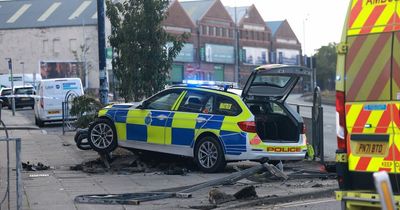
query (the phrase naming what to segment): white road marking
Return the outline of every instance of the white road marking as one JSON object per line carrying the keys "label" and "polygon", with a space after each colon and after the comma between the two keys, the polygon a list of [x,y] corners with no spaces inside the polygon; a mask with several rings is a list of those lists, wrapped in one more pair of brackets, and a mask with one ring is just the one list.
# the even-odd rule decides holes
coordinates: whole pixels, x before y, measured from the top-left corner
{"label": "white road marking", "polygon": [[331,198],[327,199],[320,200],[308,201],[303,201],[288,203],[274,206],[277,207],[287,208],[296,207],[309,205],[318,204],[332,202],[337,201],[334,199]]}

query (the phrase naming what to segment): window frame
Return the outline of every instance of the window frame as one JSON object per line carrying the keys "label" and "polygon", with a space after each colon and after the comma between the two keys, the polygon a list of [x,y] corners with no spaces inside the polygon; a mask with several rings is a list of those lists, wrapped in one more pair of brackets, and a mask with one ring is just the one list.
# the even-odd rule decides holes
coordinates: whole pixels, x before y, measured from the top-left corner
{"label": "window frame", "polygon": [[[142,105],[143,109],[157,110],[162,111],[172,111],[174,107],[174,105],[179,98],[182,94],[184,90],[182,89],[169,89],[162,91],[152,96],[144,101],[143,101]],[[174,102],[168,110],[164,109],[153,109],[149,107],[150,105],[150,104],[164,96],[165,96],[172,93],[177,93],[178,95],[177,99]]]}

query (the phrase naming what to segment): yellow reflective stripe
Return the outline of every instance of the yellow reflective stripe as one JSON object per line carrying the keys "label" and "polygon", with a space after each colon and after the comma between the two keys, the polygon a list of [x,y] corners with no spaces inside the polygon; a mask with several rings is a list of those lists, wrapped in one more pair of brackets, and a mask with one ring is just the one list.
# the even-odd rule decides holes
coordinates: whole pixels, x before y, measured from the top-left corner
{"label": "yellow reflective stripe", "polygon": [[105,116],[108,110],[107,109],[103,109],[98,112],[98,117]]}
{"label": "yellow reflective stripe", "polygon": [[127,120],[125,121],[129,124],[145,125],[145,119],[148,115],[150,111],[146,110],[143,110],[136,109],[132,110],[129,110],[127,116]]}
{"label": "yellow reflective stripe", "polygon": [[175,128],[182,128],[195,129],[196,125],[196,118],[197,118],[199,114],[195,113],[176,112],[175,112],[173,121],[172,122],[172,127]]}
{"label": "yellow reflective stripe", "polygon": [[188,91],[183,91],[176,101],[172,107],[172,111],[174,111],[178,109],[180,104],[181,104],[182,101],[187,92]]}
{"label": "yellow reflective stripe", "polygon": [[115,127],[117,131],[118,140],[121,141],[126,141],[127,139],[127,135],[126,124],[124,123],[115,123]]}
{"label": "yellow reflective stripe", "polygon": [[[165,127],[158,126],[154,126],[148,125],[147,128],[148,137],[147,138],[147,143],[160,144],[164,144],[165,128]],[[150,134],[152,135],[149,135]]]}

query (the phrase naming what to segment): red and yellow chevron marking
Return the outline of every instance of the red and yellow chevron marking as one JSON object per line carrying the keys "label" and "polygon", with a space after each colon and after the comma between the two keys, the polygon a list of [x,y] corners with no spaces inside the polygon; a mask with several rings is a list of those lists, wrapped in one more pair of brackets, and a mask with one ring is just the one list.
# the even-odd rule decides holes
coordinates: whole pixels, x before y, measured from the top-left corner
{"label": "red and yellow chevron marking", "polygon": [[[352,171],[375,172],[384,170],[393,173],[400,173],[400,154],[399,150],[400,146],[400,104],[394,104],[391,102],[383,103],[352,103],[346,104],[346,122],[348,133],[348,139],[350,139],[351,134],[390,134],[387,150],[384,156],[361,156],[354,153],[357,143],[349,140],[348,142],[349,170]],[[386,109],[374,110],[365,109],[367,105],[386,105]],[[371,126],[366,127],[367,124]]]}
{"label": "red and yellow chevron marking", "polygon": [[348,35],[350,36],[355,35],[386,32],[400,30],[400,10],[397,4],[397,0],[353,0],[349,16],[348,27]]}
{"label": "red and yellow chevron marking", "polygon": [[349,49],[347,54],[345,71],[346,77],[345,86],[346,96],[346,100],[350,102],[359,101],[377,101],[375,100],[384,101],[389,101],[391,96],[390,89],[391,81],[390,81],[392,58],[391,60],[392,37],[392,33],[384,33],[382,34],[377,34],[348,37],[348,43]]}

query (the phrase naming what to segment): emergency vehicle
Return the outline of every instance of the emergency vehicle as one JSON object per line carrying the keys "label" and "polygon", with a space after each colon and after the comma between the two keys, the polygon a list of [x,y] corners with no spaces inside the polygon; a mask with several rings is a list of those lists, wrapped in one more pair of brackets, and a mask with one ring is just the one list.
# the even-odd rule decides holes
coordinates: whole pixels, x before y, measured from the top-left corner
{"label": "emergency vehicle", "polygon": [[380,209],[379,196],[374,186],[373,173],[380,171],[388,171],[397,204],[400,200],[400,149],[400,37],[400,6],[397,0],[374,1],[370,0],[351,0],[343,30],[341,42],[338,47],[336,94],[337,128],[337,144],[336,161],[339,186],[340,190],[336,192],[336,199],[342,202],[342,209]]}
{"label": "emergency vehicle", "polygon": [[223,169],[228,161],[252,160],[257,161],[282,160],[300,160],[305,158],[307,150],[305,131],[302,117],[288,105],[284,102],[302,75],[310,76],[310,71],[301,67],[280,65],[268,65],[257,68],[251,75],[240,96],[225,89],[224,90],[203,86],[198,82],[194,85],[174,86],[154,95],[137,106],[133,104],[122,104],[110,105],[99,111],[98,118],[90,125],[88,142],[95,151],[102,152],[111,152],[118,146],[165,153],[189,157],[193,157],[200,169],[206,172],[215,172]]}

